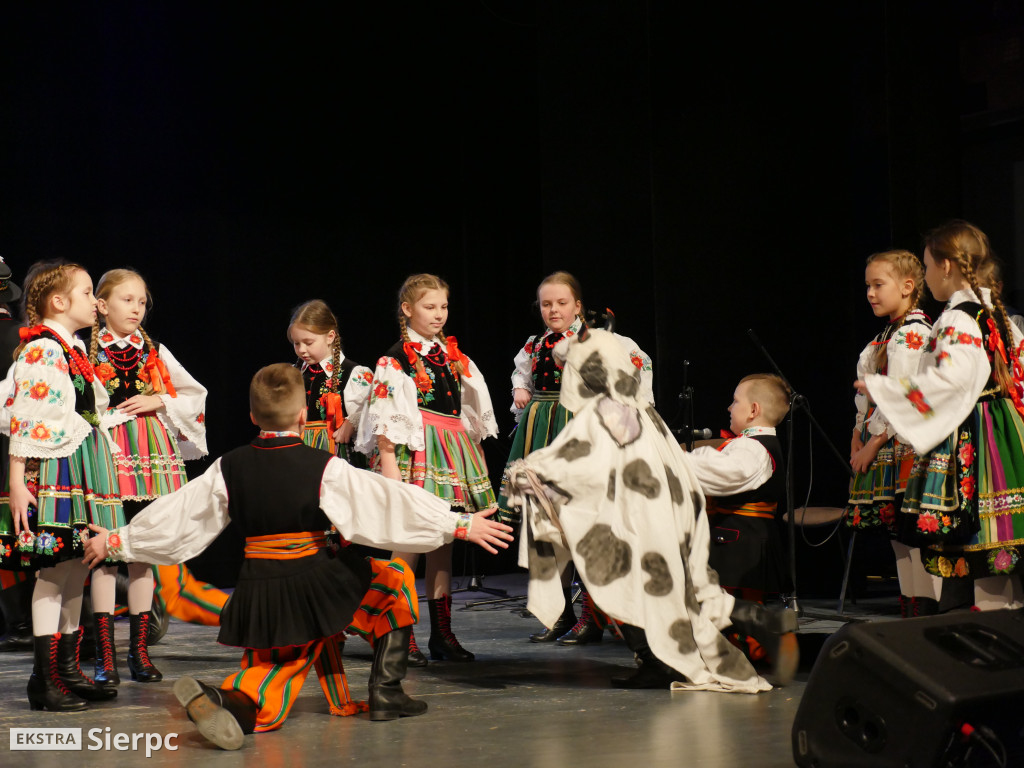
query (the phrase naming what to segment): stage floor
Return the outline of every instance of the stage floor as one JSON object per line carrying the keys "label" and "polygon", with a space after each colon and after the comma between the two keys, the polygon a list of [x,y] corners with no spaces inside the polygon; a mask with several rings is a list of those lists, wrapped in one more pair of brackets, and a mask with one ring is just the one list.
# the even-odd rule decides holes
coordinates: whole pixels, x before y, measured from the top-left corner
{"label": "stage floor", "polygon": [[[617,690],[608,686],[609,677],[634,669],[631,652],[607,632],[603,643],[576,648],[530,643],[526,637],[540,626],[534,618],[521,616],[522,602],[467,608],[467,603],[490,598],[485,593],[457,593],[453,623],[462,644],[478,656],[473,664],[440,662],[410,671],[404,688],[431,705],[426,716],[373,724],[363,716],[340,718],[327,716],[325,700],[312,671],[283,729],[249,738],[239,752],[225,752],[209,746],[197,734],[170,690],[175,679],[187,674],[216,685],[238,668],[239,651],[216,643],[216,629],[173,622],[166,637],[151,649],[151,657],[164,674],[164,682],[144,685],[129,681],[124,666],[128,629],[126,620],[115,625],[123,681],[117,699],[74,714],[30,712],[24,690],[32,663],[29,654],[0,654],[0,748],[6,755],[0,764],[31,768],[62,765],[99,766],[235,766],[259,764],[263,768],[300,768],[364,763],[369,766],[442,766],[449,768],[644,766],[772,767],[793,765],[789,733],[817,646],[842,623],[825,619],[801,619],[802,670],[793,685],[757,695],[686,692]],[[52,751],[8,752],[10,728],[82,728],[84,751],[72,754]],[[364,699],[371,658],[369,646],[353,638],[345,648],[346,670],[353,695]],[[162,748],[146,757],[145,737],[138,738],[139,751],[106,749],[107,735],[160,734]],[[863,601],[848,611],[865,619],[887,619],[893,600]],[[525,577],[488,577],[486,586],[507,588],[512,595],[525,592]],[[835,601],[803,601],[803,609],[835,610]]]}

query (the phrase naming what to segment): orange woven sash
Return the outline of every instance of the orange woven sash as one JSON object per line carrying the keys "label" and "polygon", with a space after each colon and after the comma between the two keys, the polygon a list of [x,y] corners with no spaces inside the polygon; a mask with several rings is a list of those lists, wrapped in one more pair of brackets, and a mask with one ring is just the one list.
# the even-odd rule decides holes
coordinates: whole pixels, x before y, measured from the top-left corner
{"label": "orange woven sash", "polygon": [[245,541],[245,557],[255,559],[267,559],[288,560],[311,556],[327,546],[326,535],[322,532],[306,532],[286,533],[253,537],[247,537]]}
{"label": "orange woven sash", "polygon": [[777,504],[772,502],[752,502],[735,507],[722,506],[713,500],[709,500],[706,511],[709,517],[719,514],[733,514],[750,517],[765,518],[771,519],[775,516],[775,512],[777,508]]}

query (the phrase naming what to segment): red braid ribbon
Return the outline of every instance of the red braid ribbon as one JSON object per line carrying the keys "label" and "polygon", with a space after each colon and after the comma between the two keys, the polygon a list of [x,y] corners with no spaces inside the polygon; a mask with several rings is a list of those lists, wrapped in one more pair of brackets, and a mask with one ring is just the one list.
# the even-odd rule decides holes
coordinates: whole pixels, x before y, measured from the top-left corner
{"label": "red braid ribbon", "polygon": [[446,353],[450,364],[457,362],[462,363],[463,371],[463,375],[467,378],[471,377],[469,369],[469,359],[458,347],[457,339],[453,336],[447,336],[447,344]]}
{"label": "red braid ribbon", "polygon": [[139,379],[150,384],[156,395],[165,391],[171,397],[176,397],[176,392],[165,364],[159,359],[157,350],[155,348],[150,351],[143,369],[139,374]]}
{"label": "red braid ribbon", "polygon": [[30,327],[23,327],[19,329],[19,337],[22,343],[24,343],[38,336],[47,327],[41,324],[40,324]]}
{"label": "red braid ribbon", "polygon": [[345,420],[342,398],[337,392],[329,392],[320,397],[320,404],[324,406],[330,430],[332,434],[340,428],[344,424]]}

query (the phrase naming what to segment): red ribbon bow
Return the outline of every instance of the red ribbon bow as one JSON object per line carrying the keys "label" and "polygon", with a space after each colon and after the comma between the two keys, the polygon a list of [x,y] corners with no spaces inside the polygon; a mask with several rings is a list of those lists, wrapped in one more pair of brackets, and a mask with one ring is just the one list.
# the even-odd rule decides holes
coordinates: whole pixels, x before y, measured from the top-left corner
{"label": "red ribbon bow", "polygon": [[345,416],[343,410],[343,402],[341,396],[335,392],[329,392],[320,397],[320,403],[324,406],[330,430],[332,434],[342,427],[345,421]]}
{"label": "red ribbon bow", "polygon": [[469,359],[458,347],[457,339],[453,336],[447,336],[447,347],[446,351],[450,364],[454,362],[462,362],[463,374],[467,378],[471,377],[469,369]]}
{"label": "red ribbon bow", "polygon": [[23,327],[19,329],[19,337],[22,343],[25,343],[39,335],[47,326],[40,324],[30,327]]}
{"label": "red ribbon bow", "polygon": [[139,374],[139,379],[150,384],[153,389],[154,394],[159,394],[165,391],[171,397],[176,397],[176,392],[165,364],[159,359],[157,351],[154,347],[150,352],[143,369]]}

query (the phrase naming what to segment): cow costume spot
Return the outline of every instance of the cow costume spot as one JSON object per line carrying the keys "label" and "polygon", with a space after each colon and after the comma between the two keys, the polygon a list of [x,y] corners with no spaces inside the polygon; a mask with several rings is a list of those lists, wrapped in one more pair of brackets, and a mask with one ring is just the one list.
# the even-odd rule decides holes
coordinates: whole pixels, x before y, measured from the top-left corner
{"label": "cow costume spot", "polygon": [[649,464],[642,458],[638,458],[627,464],[623,471],[623,482],[626,488],[641,494],[649,499],[655,499],[660,495],[661,485],[658,479],[654,475]]}
{"label": "cow costume spot", "polygon": [[609,501],[614,501],[616,492],[616,473],[615,469],[612,469],[609,474],[606,496]]}
{"label": "cow costume spot", "polygon": [[[583,396],[591,397],[597,394],[606,393],[608,390],[607,371],[601,359],[600,352],[595,350],[579,368],[580,376],[584,385],[590,390],[590,394]],[[581,390],[580,395],[584,394]]]}
{"label": "cow costume spot", "polygon": [[559,570],[556,563],[553,545],[548,542],[534,540],[531,536],[530,542],[531,556],[529,562],[529,568],[530,578],[545,581],[559,576]]}
{"label": "cow costume spot", "polygon": [[615,384],[615,388],[618,393],[635,398],[640,388],[640,374],[637,369],[631,374],[620,370],[617,373],[617,378]]}
{"label": "cow costume spot", "polygon": [[667,426],[656,410],[652,406],[648,406],[645,410],[646,414],[650,417],[655,426],[663,437],[669,437],[669,432]]}
{"label": "cow costume spot", "polygon": [[671,497],[673,503],[678,505],[684,503],[685,497],[681,481],[668,465],[664,465],[669,489]]}
{"label": "cow costume spot", "polygon": [[598,586],[605,586],[628,574],[631,569],[632,552],[628,543],[614,535],[609,525],[596,524],[582,537],[577,547],[577,553],[582,558],[588,582]]}
{"label": "cow costume spot", "polygon": [[676,641],[680,653],[686,655],[697,652],[698,646],[693,636],[693,630],[691,622],[686,619],[678,619],[670,625],[669,632],[669,636]]}
{"label": "cow costume spot", "polygon": [[619,448],[624,448],[638,439],[642,433],[642,427],[636,411],[606,396],[598,402],[596,410],[599,422],[611,436]]}
{"label": "cow costume spot", "polygon": [[570,462],[589,455],[592,447],[589,442],[576,439],[571,439],[560,447],[557,454],[559,458]]}
{"label": "cow costume spot", "polygon": [[672,591],[674,582],[667,562],[661,554],[656,552],[646,552],[641,559],[641,567],[643,571],[649,574],[651,578],[644,586],[644,591],[653,596],[665,596]]}

